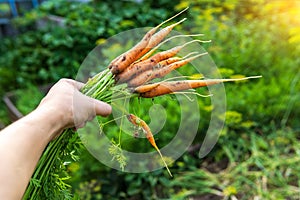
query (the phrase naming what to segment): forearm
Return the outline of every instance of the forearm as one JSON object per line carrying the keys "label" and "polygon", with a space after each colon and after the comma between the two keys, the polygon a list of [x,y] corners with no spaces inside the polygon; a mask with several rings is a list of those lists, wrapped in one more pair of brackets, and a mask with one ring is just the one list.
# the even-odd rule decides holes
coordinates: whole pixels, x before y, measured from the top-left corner
{"label": "forearm", "polygon": [[61,126],[59,123],[60,119],[54,119],[58,116],[49,116],[49,113],[37,109],[25,117],[0,132],[0,195],[0,199],[21,199],[22,196],[26,188],[31,176],[42,153],[46,146],[57,133],[61,131]]}

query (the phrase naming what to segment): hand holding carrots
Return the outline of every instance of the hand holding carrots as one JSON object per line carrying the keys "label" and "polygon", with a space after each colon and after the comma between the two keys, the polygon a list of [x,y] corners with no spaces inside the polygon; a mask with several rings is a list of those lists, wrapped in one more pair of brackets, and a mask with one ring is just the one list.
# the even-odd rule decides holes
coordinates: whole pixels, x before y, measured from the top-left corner
{"label": "hand holding carrots", "polygon": [[[62,79],[52,87],[46,96],[41,102],[37,109],[39,111],[46,113],[50,116],[57,118],[56,122],[60,123],[61,131],[67,128],[75,127],[78,128],[82,128],[86,122],[91,120],[97,115],[106,116],[111,113],[111,106],[103,102],[89,97],[84,95],[79,91],[83,86],[85,84],[69,79]],[[52,136],[53,139],[55,136]]]}

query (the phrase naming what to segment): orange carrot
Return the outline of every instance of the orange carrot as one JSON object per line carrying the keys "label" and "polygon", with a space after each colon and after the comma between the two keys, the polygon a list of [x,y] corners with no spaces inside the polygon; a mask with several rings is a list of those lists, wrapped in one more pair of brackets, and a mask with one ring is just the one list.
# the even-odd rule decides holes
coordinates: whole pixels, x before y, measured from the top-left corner
{"label": "orange carrot", "polygon": [[139,57],[136,57],[140,54],[147,45],[150,40],[151,36],[155,33],[158,28],[158,25],[157,27],[153,28],[149,31],[146,34],[140,42],[138,43],[132,48],[126,52],[119,56],[110,63],[108,67],[110,68],[112,73],[115,74],[117,74],[121,72],[125,69]]}
{"label": "orange carrot", "polygon": [[[133,77],[129,80],[128,79],[127,83],[129,87],[134,87],[139,86],[155,78],[154,73],[155,72],[158,70],[162,69],[167,66],[173,63],[180,61],[183,58],[177,57],[173,57],[160,62],[155,66],[153,68],[146,71],[142,72],[139,74]],[[121,82],[123,82],[122,80]],[[119,81],[118,83],[120,83]]]}
{"label": "orange carrot", "polygon": [[199,57],[207,54],[207,52],[205,53],[199,54],[195,56],[188,58],[187,58],[183,60],[172,63],[171,64],[164,67],[158,69],[154,71],[153,76],[152,74],[151,80],[155,78],[161,78],[165,76],[171,72],[172,71],[187,64],[188,63]]}
{"label": "orange carrot", "polygon": [[155,66],[153,68],[143,72],[139,74],[127,81],[127,85],[130,87],[136,87],[141,85],[155,78],[154,73],[155,72],[158,70],[162,69],[167,66],[173,63],[180,61],[183,58],[176,57],[172,57],[174,58],[171,58],[164,60],[160,62]]}
{"label": "orange carrot", "polygon": [[[182,45],[176,46],[168,50],[160,52],[152,56],[146,60],[145,60],[140,63],[153,63],[157,64],[159,62],[172,57],[174,56],[181,50],[186,46],[192,43],[200,41],[198,40],[192,40]],[[146,70],[148,69],[150,68],[146,68]],[[145,69],[144,67],[143,69]]]}
{"label": "orange carrot", "polygon": [[137,76],[136,76],[129,80],[127,82],[128,87],[134,87],[139,86],[151,80],[153,75],[153,71],[152,70],[148,70],[144,72]]}
{"label": "orange carrot", "polygon": [[[258,78],[262,76],[254,76],[252,77],[248,77],[236,79],[217,79],[197,80],[187,80],[179,81],[161,82],[160,84],[149,91],[148,92],[140,93],[140,96],[146,98],[151,98],[162,95],[166,94],[170,94],[179,91],[196,88],[217,84],[225,82],[236,81],[246,80],[252,78]],[[148,86],[146,87],[150,87],[152,86]]]}
{"label": "orange carrot", "polygon": [[150,69],[151,69],[161,61],[169,58],[174,56],[175,55],[182,49],[182,44],[181,46],[177,46],[173,48],[166,51],[160,52],[156,54],[148,59],[130,66],[126,69],[120,74],[116,77],[117,82],[119,83],[123,83],[130,79],[132,77],[136,76],[141,73]]}
{"label": "orange carrot", "polygon": [[158,86],[160,83],[155,83],[153,84],[141,85],[135,88],[134,87],[134,92],[137,93],[144,93],[149,91]]}
{"label": "orange carrot", "polygon": [[[186,64],[199,57],[207,54],[208,53],[203,53],[192,57],[184,59],[185,60],[180,60],[176,62],[177,58],[173,59],[161,61],[157,66],[158,67],[153,67],[152,69],[145,71],[140,74],[137,75],[131,79],[127,81],[128,86],[132,87],[139,86],[143,84],[156,78],[161,78],[165,76],[172,71]],[[169,65],[167,64],[170,63]]]}
{"label": "orange carrot", "polygon": [[[160,47],[171,40],[176,39],[174,38],[185,37],[190,37],[203,36],[203,34],[193,34],[189,35],[176,35],[169,38],[168,38],[162,42],[160,43],[149,51],[149,52],[144,55],[138,60],[134,63],[143,61],[149,58],[153,53],[159,49],[159,47]],[[211,40],[198,40],[198,42],[205,43],[211,42]]]}
{"label": "orange carrot", "polygon": [[134,77],[142,73],[143,72],[151,69],[159,63],[159,62],[172,57],[176,55],[181,49],[190,44],[194,42],[198,42],[198,40],[193,40],[191,41],[186,43],[182,45],[177,46],[165,51],[160,52],[154,55],[146,60],[136,63],[132,65],[125,69],[122,73],[117,75],[116,80],[119,83],[123,83],[130,79],[132,77]]}
{"label": "orange carrot", "polygon": [[141,52],[146,51],[143,49],[148,49],[145,53],[151,49],[147,48],[146,48],[150,40],[153,35],[162,25],[181,14],[183,12],[187,10],[189,8],[187,8],[182,11],[168,19],[164,21],[158,25],[147,32],[140,42],[126,52],[122,54],[112,61],[111,62],[108,67],[111,71],[114,74],[118,74],[128,67],[131,64],[135,61],[142,56]]}
{"label": "orange carrot", "polygon": [[134,125],[138,127],[140,122],[139,118],[136,116],[132,114],[129,114],[125,117],[127,117],[128,121],[132,123]]}
{"label": "orange carrot", "polygon": [[170,25],[162,29],[158,32],[153,35],[148,44],[146,48],[141,52],[139,57],[143,56],[146,53],[151,49],[157,45],[171,32],[174,27],[186,20],[186,17],[178,22]]}
{"label": "orange carrot", "polygon": [[178,57],[172,57],[167,59],[166,59],[158,63],[155,67],[156,68],[162,68],[171,64],[179,61],[183,59],[184,58]]}
{"label": "orange carrot", "polygon": [[128,114],[127,117],[128,120],[134,125],[142,129],[146,135],[146,137],[150,143],[156,150],[159,154],[167,170],[171,177],[172,177],[172,175],[161,153],[157,145],[156,144],[155,140],[151,131],[149,127],[146,123],[146,122],[136,116],[132,114]]}

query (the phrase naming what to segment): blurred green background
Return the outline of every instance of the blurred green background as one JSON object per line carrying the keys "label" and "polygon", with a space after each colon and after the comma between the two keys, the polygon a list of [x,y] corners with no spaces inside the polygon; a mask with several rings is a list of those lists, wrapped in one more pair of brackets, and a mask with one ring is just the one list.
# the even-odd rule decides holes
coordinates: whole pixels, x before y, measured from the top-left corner
{"label": "blurred green background", "polygon": [[[52,83],[64,77],[74,78],[85,57],[96,45],[104,43],[107,38],[123,31],[134,28],[154,26],[188,6],[189,10],[183,15],[189,19],[175,29],[186,34],[205,33],[205,39],[212,39],[211,43],[203,45],[216,64],[224,78],[241,76],[262,75],[262,79],[240,83],[225,84],[227,100],[226,124],[214,149],[203,159],[198,158],[198,145],[209,123],[211,107],[207,99],[199,99],[200,111],[207,120],[201,121],[198,137],[194,141],[194,148],[187,152],[170,166],[175,178],[170,178],[165,169],[143,174],[130,174],[113,170],[99,163],[84,149],[80,150],[80,161],[70,163],[65,169],[71,177],[68,181],[74,198],[91,199],[300,199],[300,142],[300,122],[300,2],[296,0],[251,0],[247,1],[229,0],[199,0],[189,1],[177,0],[147,1],[93,1],[86,3],[55,0],[44,2],[39,8],[16,19],[14,23],[20,33],[16,36],[0,38],[0,94],[2,98],[8,91],[14,91],[14,102],[20,112],[25,114],[33,110],[43,96],[35,86]],[[168,121],[170,128],[164,128],[164,137],[157,137],[162,145],[172,137],[179,118],[174,117]],[[0,116],[0,124],[7,125],[11,122],[5,104],[1,103]],[[155,103],[163,103],[165,99],[156,99]]]}

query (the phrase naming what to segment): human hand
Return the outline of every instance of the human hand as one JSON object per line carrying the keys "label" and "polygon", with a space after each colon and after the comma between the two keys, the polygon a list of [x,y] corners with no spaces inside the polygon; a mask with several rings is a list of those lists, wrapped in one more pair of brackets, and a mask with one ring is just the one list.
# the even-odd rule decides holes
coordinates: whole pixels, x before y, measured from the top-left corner
{"label": "human hand", "polygon": [[37,109],[41,112],[46,114],[59,124],[60,132],[64,129],[73,127],[77,128],[81,128],[85,125],[87,121],[91,121],[96,115],[105,116],[109,115],[112,109],[110,105],[101,101],[91,98],[83,94],[79,90],[85,84],[69,79],[61,79],[52,87],[46,96],[41,102]]}

